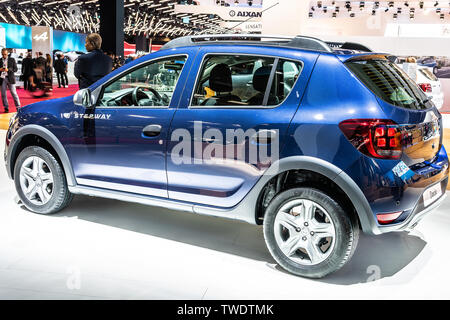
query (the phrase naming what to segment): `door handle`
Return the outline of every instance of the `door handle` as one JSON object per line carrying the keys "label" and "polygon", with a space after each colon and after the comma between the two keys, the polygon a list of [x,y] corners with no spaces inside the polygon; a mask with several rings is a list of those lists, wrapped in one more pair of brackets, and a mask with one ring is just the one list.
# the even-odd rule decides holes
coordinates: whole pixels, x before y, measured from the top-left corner
{"label": "door handle", "polygon": [[154,137],[158,136],[161,132],[162,127],[160,126],[162,125],[151,124],[153,125],[148,125],[144,128],[142,132],[143,136],[148,137]]}
{"label": "door handle", "polygon": [[204,138],[203,137],[202,142],[207,143],[213,143],[217,141],[217,139],[215,138]]}
{"label": "door handle", "polygon": [[259,130],[256,134],[251,137],[251,141],[258,144],[271,144],[277,137],[277,130],[275,130],[261,129],[263,130]]}

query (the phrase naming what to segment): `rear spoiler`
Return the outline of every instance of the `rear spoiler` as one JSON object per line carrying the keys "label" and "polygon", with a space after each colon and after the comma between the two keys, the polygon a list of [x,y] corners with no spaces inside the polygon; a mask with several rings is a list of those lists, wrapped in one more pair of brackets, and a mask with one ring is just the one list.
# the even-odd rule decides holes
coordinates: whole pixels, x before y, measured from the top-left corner
{"label": "rear spoiler", "polygon": [[371,49],[364,45],[358,43],[348,42],[326,42],[326,44],[334,50],[352,50],[362,52],[373,52]]}

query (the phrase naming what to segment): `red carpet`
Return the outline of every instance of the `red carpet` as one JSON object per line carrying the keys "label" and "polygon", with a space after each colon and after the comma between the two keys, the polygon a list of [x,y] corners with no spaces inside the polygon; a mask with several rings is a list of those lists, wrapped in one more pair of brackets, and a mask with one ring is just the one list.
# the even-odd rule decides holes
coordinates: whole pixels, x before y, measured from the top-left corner
{"label": "red carpet", "polygon": [[[46,96],[41,98],[37,98],[33,97],[30,93],[22,88],[17,88],[17,92],[22,106],[26,106],[26,105],[40,101],[69,96],[74,94],[78,89],[78,85],[69,85],[69,88],[59,88],[56,86],[53,87],[53,92],[51,92],[49,96]],[[16,112],[16,110],[12,96],[9,91],[7,91],[9,106],[9,112]],[[0,100],[0,113],[4,113],[4,109],[3,105]]]}

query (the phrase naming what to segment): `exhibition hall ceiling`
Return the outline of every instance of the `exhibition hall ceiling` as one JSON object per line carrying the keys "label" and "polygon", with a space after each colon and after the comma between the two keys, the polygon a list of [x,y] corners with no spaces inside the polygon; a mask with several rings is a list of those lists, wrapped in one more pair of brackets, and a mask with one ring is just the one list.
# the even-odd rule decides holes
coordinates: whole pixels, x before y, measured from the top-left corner
{"label": "exhibition hall ceiling", "polygon": [[312,0],[310,3],[309,18],[343,18],[348,17],[353,18],[363,16],[389,15],[395,20],[403,17],[412,20],[419,16],[428,16],[439,20],[449,20],[450,8],[450,2],[434,0],[422,1],[399,0],[391,1],[357,1],[335,0]]}
{"label": "exhibition hall ceiling", "polygon": [[[126,35],[144,34],[150,36],[172,37],[207,32],[221,33],[227,31],[219,25],[223,21],[217,14],[185,13],[175,10],[175,5],[183,5],[190,6],[197,5],[199,1],[184,0],[180,1],[174,0],[153,0],[149,1],[131,0],[124,0],[125,15],[124,22],[124,31]],[[72,0],[0,0],[0,22],[23,25],[40,25],[51,26],[55,29],[76,32],[87,33],[99,31],[99,0],[82,1]],[[228,5],[219,1],[211,0],[214,5]],[[241,0],[248,5],[248,1]]]}

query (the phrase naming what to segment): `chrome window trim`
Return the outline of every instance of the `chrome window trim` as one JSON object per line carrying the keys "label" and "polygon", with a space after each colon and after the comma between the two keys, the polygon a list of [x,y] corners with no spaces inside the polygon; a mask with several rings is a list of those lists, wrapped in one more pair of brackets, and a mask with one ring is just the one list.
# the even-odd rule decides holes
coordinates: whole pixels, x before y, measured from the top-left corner
{"label": "chrome window trim", "polygon": [[[155,107],[149,106],[103,106],[97,104],[100,97],[104,91],[106,87],[115,81],[128,74],[134,71],[158,61],[159,60],[163,60],[168,58],[177,57],[182,57],[182,56],[186,57],[186,60],[181,71],[180,77],[182,73],[187,62],[189,58],[189,54],[183,53],[175,54],[164,56],[159,57],[144,61],[136,65],[129,69],[123,71],[105,83],[96,88],[93,92],[93,94],[96,100],[95,105],[95,109],[107,109],[115,108],[128,109],[152,110],[159,109],[170,109],[171,101],[172,103],[173,93],[168,106],[153,106]],[[175,87],[176,90],[178,83],[179,78]]]}
{"label": "chrome window trim", "polygon": [[[246,53],[214,52],[212,53],[205,53],[203,57],[200,65],[198,69],[194,85],[189,102],[188,109],[272,109],[277,108],[283,104],[291,95],[294,90],[293,89],[296,85],[302,74],[304,69],[304,61],[291,58],[286,58],[274,55],[263,55]],[[299,74],[290,92],[282,102],[277,105],[273,106],[263,106],[265,105],[257,106],[241,106],[237,105],[223,106],[193,106],[192,103],[200,74],[202,71],[203,67],[206,57],[216,55],[226,55],[243,56],[247,56],[269,58],[274,58],[274,64],[279,62],[279,60],[283,60],[295,62],[300,63],[301,69]]]}

